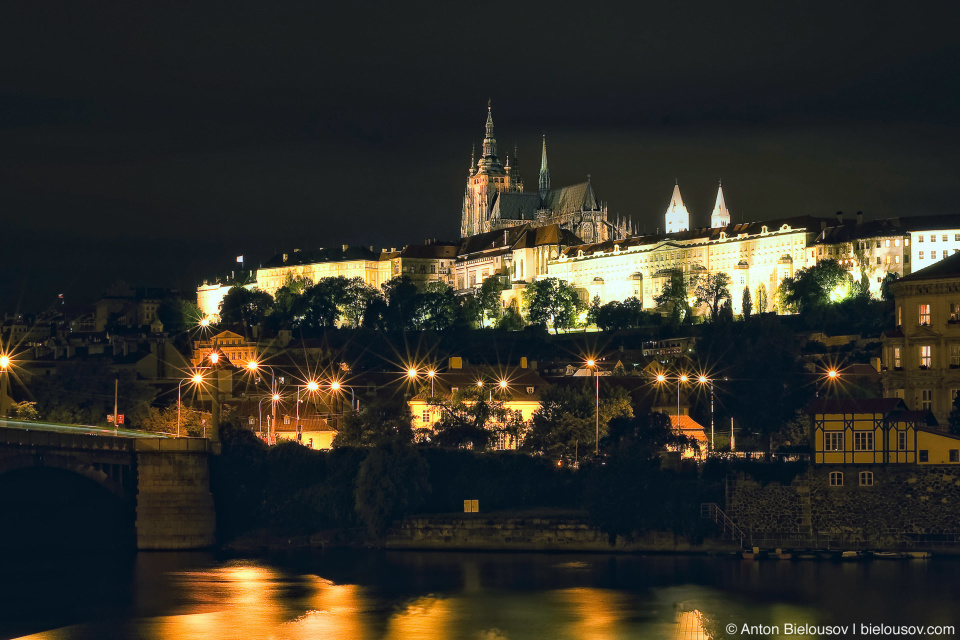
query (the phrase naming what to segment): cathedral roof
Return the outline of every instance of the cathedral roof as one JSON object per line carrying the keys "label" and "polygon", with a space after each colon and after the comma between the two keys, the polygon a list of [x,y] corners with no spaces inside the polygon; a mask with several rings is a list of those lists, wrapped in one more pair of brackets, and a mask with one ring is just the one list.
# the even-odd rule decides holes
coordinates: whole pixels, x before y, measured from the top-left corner
{"label": "cathedral roof", "polygon": [[492,209],[492,217],[504,220],[536,220],[537,212],[540,207],[540,198],[539,193],[499,192],[496,197]]}
{"label": "cathedral roof", "polygon": [[[667,214],[670,214],[671,212],[686,211],[686,207],[684,206],[680,192],[678,183],[677,183],[673,192],[672,197],[667,209]],[[722,194],[718,199],[718,204],[722,202]]]}
{"label": "cathedral roof", "polygon": [[595,194],[590,180],[585,182],[549,191],[544,198],[543,207],[551,210],[556,214],[565,214],[584,210],[595,211],[600,209],[599,201]]}
{"label": "cathedral roof", "polygon": [[523,232],[513,245],[513,249],[532,248],[537,246],[550,245],[556,245],[569,246],[582,244],[582,240],[572,232],[566,229],[562,228],[557,224],[546,225],[546,226],[530,228]]}
{"label": "cathedral roof", "polygon": [[470,254],[492,251],[492,250],[509,251],[520,236],[529,226],[525,224],[517,226],[500,229],[474,235],[463,239],[457,255],[462,256]]}
{"label": "cathedral roof", "polygon": [[433,243],[418,245],[409,245],[405,247],[399,252],[401,257],[406,258],[437,259],[450,258],[455,258],[457,254],[458,248],[458,244],[449,243],[431,242]]}

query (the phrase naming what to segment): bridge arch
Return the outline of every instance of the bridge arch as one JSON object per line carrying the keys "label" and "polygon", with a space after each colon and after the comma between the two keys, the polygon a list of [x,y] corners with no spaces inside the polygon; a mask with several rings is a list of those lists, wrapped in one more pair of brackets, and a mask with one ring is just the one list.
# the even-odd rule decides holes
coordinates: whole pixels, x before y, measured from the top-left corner
{"label": "bridge arch", "polygon": [[48,453],[41,455],[24,451],[0,452],[0,478],[6,473],[28,468],[52,468],[70,472],[93,481],[121,500],[128,501],[132,500],[131,480],[133,472],[129,465],[114,463],[92,463],[71,455]]}

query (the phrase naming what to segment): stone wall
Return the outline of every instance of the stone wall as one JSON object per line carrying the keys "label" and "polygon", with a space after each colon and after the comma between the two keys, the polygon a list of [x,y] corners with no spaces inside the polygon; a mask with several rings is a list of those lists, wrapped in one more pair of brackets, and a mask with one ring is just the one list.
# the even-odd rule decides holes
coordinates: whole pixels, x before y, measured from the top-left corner
{"label": "stone wall", "polygon": [[685,539],[666,532],[650,532],[639,538],[627,541],[619,537],[612,545],[606,534],[590,525],[585,519],[552,517],[548,518],[513,518],[466,514],[462,516],[433,516],[408,518],[395,524],[387,536],[386,547],[394,549],[483,550],[550,551],[632,551],[699,552],[726,550],[732,548],[731,543],[711,540],[695,546]]}
{"label": "stone wall", "polygon": [[[831,466],[814,466],[787,487],[774,483],[764,486],[747,478],[739,478],[726,510],[742,530],[755,540],[780,536],[795,538],[832,538],[879,547],[894,547],[908,540],[960,537],[960,469],[952,466]],[[830,471],[843,471],[844,486],[829,486]],[[859,486],[859,474],[863,471],[872,471],[874,485]]]}

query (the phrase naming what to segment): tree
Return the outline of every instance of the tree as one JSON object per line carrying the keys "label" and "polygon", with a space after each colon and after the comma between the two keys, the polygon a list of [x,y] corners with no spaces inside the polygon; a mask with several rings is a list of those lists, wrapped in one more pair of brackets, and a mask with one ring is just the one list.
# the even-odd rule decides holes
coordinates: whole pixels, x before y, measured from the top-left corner
{"label": "tree", "polygon": [[960,394],[953,400],[952,409],[948,419],[949,432],[954,435],[960,435]]}
{"label": "tree", "polygon": [[[695,288],[696,306],[707,305],[710,312],[711,321],[717,321],[719,313],[725,301],[731,298],[729,287],[731,283],[730,277],[724,271],[713,274],[701,275],[697,277]],[[680,283],[682,286],[682,273]]]}
{"label": "tree", "polygon": [[472,386],[454,393],[449,399],[438,397],[431,398],[428,403],[440,409],[440,418],[435,424],[432,442],[440,447],[453,448],[467,447],[477,450],[486,449],[491,442],[502,430],[518,437],[520,428],[515,414],[498,401],[493,399],[485,389]]}
{"label": "tree", "polygon": [[749,287],[747,286],[743,288],[742,301],[742,313],[744,320],[749,320],[753,309],[753,303]]}
{"label": "tree", "polygon": [[417,450],[411,446],[404,446],[394,440],[379,445],[371,449],[360,465],[356,481],[355,498],[355,510],[372,537],[382,539],[390,523],[394,520],[402,517],[421,505],[429,492],[428,469],[426,462]]}
{"label": "tree", "polygon": [[799,312],[803,313],[831,302],[837,302],[847,297],[850,293],[851,277],[843,267],[835,260],[831,259],[822,261],[811,267],[800,269],[793,278],[786,278],[783,282],[786,292],[785,303],[796,307]]}
{"label": "tree", "polygon": [[899,274],[895,272],[888,272],[883,278],[880,285],[880,297],[883,302],[892,302],[894,299],[893,295],[890,289],[891,285],[899,279]]}
{"label": "tree", "polygon": [[56,422],[80,424],[106,424],[106,416],[113,413],[115,384],[117,384],[117,394],[120,412],[128,416],[127,424],[133,428],[139,428],[143,419],[148,413],[157,392],[151,386],[137,379],[136,374],[128,370],[114,371],[109,363],[101,360],[75,360],[63,364],[54,375],[38,378],[33,387],[37,410],[46,419]]}
{"label": "tree", "polygon": [[492,275],[483,280],[478,295],[478,301],[481,307],[483,315],[483,324],[487,326],[495,324],[500,318],[503,312],[501,296],[501,292],[510,288],[505,279],[497,275]]}
{"label": "tree", "polygon": [[760,283],[757,288],[757,291],[755,303],[755,310],[757,314],[761,314],[767,311],[768,300],[767,289],[764,283]]}
{"label": "tree", "polygon": [[194,303],[178,298],[169,297],[161,301],[157,310],[157,317],[164,326],[165,331],[171,334],[177,334],[197,327],[203,318],[203,313]]}
{"label": "tree", "polygon": [[410,445],[413,441],[412,416],[409,405],[402,397],[381,397],[371,393],[363,403],[360,411],[351,411],[346,414],[332,443],[333,448],[352,447],[365,447],[376,446],[391,442]]}
{"label": "tree", "polygon": [[[541,395],[541,407],[533,415],[531,432],[522,446],[525,450],[538,452],[551,457],[571,459],[587,455],[596,448],[597,414],[597,400],[593,386],[571,387],[558,385],[546,389]],[[629,394],[622,387],[604,384],[600,386],[599,425],[601,441],[606,434],[610,421],[616,418],[633,416],[633,411]]]}
{"label": "tree", "polygon": [[525,325],[522,317],[515,307],[512,305],[507,308],[497,324],[498,329],[509,331],[518,331],[523,329]]}
{"label": "tree", "polygon": [[458,307],[456,296],[452,288],[442,282],[434,282],[427,285],[425,291],[420,294],[416,324],[419,328],[438,330],[446,329],[454,324]]}
{"label": "tree", "polygon": [[268,293],[253,289],[249,289],[238,285],[231,288],[224,297],[220,305],[220,318],[222,323],[237,325],[242,325],[246,334],[249,327],[261,324],[273,308],[273,299]]}
{"label": "tree", "polygon": [[686,282],[681,269],[670,269],[659,273],[666,278],[662,290],[653,298],[657,307],[666,309],[671,319],[672,324],[678,326],[683,319],[689,315],[687,302],[688,298]]}
{"label": "tree", "polygon": [[362,326],[368,307],[376,300],[381,298],[381,293],[374,287],[368,284],[360,277],[354,277],[345,283],[341,304],[342,314],[351,326],[357,327]]}
{"label": "tree", "polygon": [[414,329],[419,313],[418,307],[420,300],[419,292],[414,282],[407,276],[398,276],[388,281],[381,286],[387,303],[387,308],[384,318],[384,324],[387,329],[399,331],[404,330]]}
{"label": "tree", "polygon": [[528,319],[531,324],[545,326],[552,325],[556,334],[560,329],[567,329],[575,326],[579,313],[585,306],[574,288],[558,278],[550,277],[532,282],[523,291],[524,303],[528,310]]}

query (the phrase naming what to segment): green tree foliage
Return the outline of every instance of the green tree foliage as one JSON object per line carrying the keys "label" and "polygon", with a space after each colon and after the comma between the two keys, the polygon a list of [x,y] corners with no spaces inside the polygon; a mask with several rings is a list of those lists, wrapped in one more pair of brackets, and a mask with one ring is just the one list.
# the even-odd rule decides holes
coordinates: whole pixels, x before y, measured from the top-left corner
{"label": "green tree foliage", "polygon": [[[161,408],[151,407],[142,416],[138,426],[141,430],[159,433],[174,434],[178,432],[178,418],[177,403]],[[180,432],[182,436],[201,437],[204,432],[201,413],[185,404],[181,408],[179,419],[180,423]]]}
{"label": "green tree foliage", "polygon": [[434,282],[428,284],[423,292],[419,294],[418,315],[415,326],[422,329],[443,330],[453,326],[457,318],[458,300],[452,288],[441,282]]}
{"label": "green tree foliage", "polygon": [[528,311],[528,317],[530,324],[546,327],[552,325],[556,334],[561,329],[568,329],[576,326],[579,313],[585,306],[574,288],[558,278],[549,277],[530,283],[523,291],[524,304]]}
{"label": "green tree foliage", "polygon": [[742,315],[745,320],[749,320],[753,310],[753,302],[749,287],[745,286],[743,290],[742,299]]}
{"label": "green tree foliage", "polygon": [[384,315],[384,324],[387,329],[397,331],[415,329],[420,311],[419,307],[421,300],[418,289],[413,281],[407,276],[398,276],[383,284],[382,288],[387,305]]}
{"label": "green tree foliage", "polygon": [[512,331],[518,331],[523,329],[525,324],[521,315],[517,310],[515,306],[509,306],[504,312],[497,324],[497,328],[501,330]]}
{"label": "green tree foliage", "polygon": [[198,326],[203,317],[203,313],[194,303],[178,298],[171,297],[163,299],[157,308],[157,317],[164,326],[164,330],[172,334],[177,334],[191,330]]}
{"label": "green tree foliage", "polygon": [[760,283],[757,288],[756,299],[754,303],[754,309],[757,314],[761,314],[766,312],[768,307],[768,297],[766,285],[764,283]]}
{"label": "green tree foliage", "polygon": [[949,415],[948,420],[949,432],[954,435],[960,435],[960,394],[958,394],[952,405],[952,409]]}
{"label": "green tree foliage", "polygon": [[62,364],[55,375],[40,378],[32,385],[37,409],[44,418],[56,422],[79,424],[105,425],[107,415],[113,413],[115,380],[118,381],[118,411],[126,415],[125,426],[139,428],[143,420],[149,413],[151,404],[155,397],[155,390],[144,382],[137,380],[135,372],[125,370],[114,372],[108,362],[100,360],[75,360]]}
{"label": "green tree foliage", "polygon": [[658,324],[660,320],[659,314],[645,312],[642,307],[642,301],[636,297],[630,297],[622,302],[613,301],[597,307],[593,312],[592,322],[601,330],[616,330],[641,327]]}
{"label": "green tree foliage", "polygon": [[371,449],[360,465],[355,488],[355,507],[361,521],[374,539],[381,540],[391,522],[406,515],[420,506],[429,492],[427,464],[415,448],[394,441],[381,444]]}
{"label": "green tree foliage", "polygon": [[332,444],[333,448],[352,447],[367,447],[376,446],[391,442],[397,442],[401,444],[409,444],[413,442],[412,417],[409,405],[402,397],[382,397],[375,394],[371,394],[361,401],[361,410],[351,411],[346,414]]}
{"label": "green tree foliage", "polygon": [[667,311],[669,322],[669,327],[673,330],[678,329],[682,321],[691,319],[691,314],[688,305],[688,297],[687,286],[682,271],[678,269],[672,269],[665,272],[666,280],[659,294],[653,297],[656,306]]}
{"label": "green tree foliage", "polygon": [[[553,386],[545,389],[541,395],[541,407],[533,415],[531,432],[522,445],[524,450],[543,454],[552,458],[572,460],[576,457],[582,458],[592,454],[596,446],[597,418],[597,400],[596,389],[592,383],[581,386]],[[600,440],[605,437],[610,421],[616,418],[633,416],[633,411],[629,394],[622,387],[605,384],[600,384]]]}
{"label": "green tree foliage", "polygon": [[729,411],[743,428],[758,435],[766,442],[768,436],[793,419],[797,411],[803,408],[812,397],[814,389],[810,375],[804,368],[792,332],[775,317],[761,317],[750,323],[742,325],[721,324],[706,326],[697,350],[722,366],[722,374],[725,380],[716,379],[717,396],[724,410]]}
{"label": "green tree foliage", "polygon": [[11,409],[11,414],[14,419],[24,421],[34,421],[39,420],[40,416],[36,408],[36,402],[26,401],[22,401],[15,404]]}
{"label": "green tree foliage", "polygon": [[478,301],[482,310],[483,318],[483,325],[488,326],[495,325],[501,317],[503,312],[501,297],[501,292],[510,288],[506,279],[496,275],[492,275],[483,280],[478,295]]}
{"label": "green tree foliage", "polygon": [[466,327],[475,329],[482,327],[483,314],[483,310],[478,299],[471,293],[459,297],[459,304],[455,319],[455,325],[462,327]]}
{"label": "green tree foliage", "polygon": [[789,307],[794,307],[801,313],[807,312],[817,307],[825,305],[832,301],[836,302],[848,295],[852,281],[845,269],[835,260],[831,259],[822,261],[811,267],[800,269],[793,278],[786,278],[783,282],[785,289],[785,304]]}
{"label": "green tree foliage", "polygon": [[606,458],[603,463],[589,466],[582,471],[586,473],[585,501],[593,521],[613,540],[618,536],[630,537],[652,530],[668,530],[678,534],[694,535],[699,529],[699,496],[696,473],[679,473],[661,470],[661,456],[666,447],[682,448],[693,445],[685,437],[674,435],[668,415],[658,413],[650,413],[613,421],[603,447]]}
{"label": "green tree foliage", "polygon": [[232,325],[243,325],[245,333],[249,327],[261,324],[273,308],[273,298],[267,293],[254,289],[250,290],[238,285],[231,288],[224,297],[220,305],[220,315],[221,323]]}
{"label": "green tree foliage", "polygon": [[880,285],[880,297],[883,302],[893,302],[894,298],[890,288],[892,284],[899,279],[899,274],[895,272],[888,272],[883,278]]}
{"label": "green tree foliage", "polygon": [[[730,277],[724,271],[713,274],[699,275],[696,280],[695,289],[696,306],[707,305],[711,320],[716,321],[719,316],[720,310],[725,302],[731,299],[731,294],[729,288],[731,281]],[[675,275],[671,276],[670,302],[677,305],[677,300],[672,300],[680,294],[673,291],[674,287],[678,288],[683,287],[683,278],[681,273],[678,282],[674,284]],[[686,297],[686,291],[684,286],[683,291],[684,305]],[[662,304],[658,300],[658,305]],[[665,287],[664,292],[668,291]]]}
{"label": "green tree foliage", "polygon": [[514,412],[506,408],[495,396],[496,392],[491,393],[489,387],[481,388],[472,386],[455,392],[449,399],[441,397],[430,398],[427,402],[440,409],[440,417],[433,427],[435,432],[430,439],[437,446],[448,448],[462,448],[467,447],[478,451],[485,450],[502,432],[519,438],[523,436],[523,425]]}

